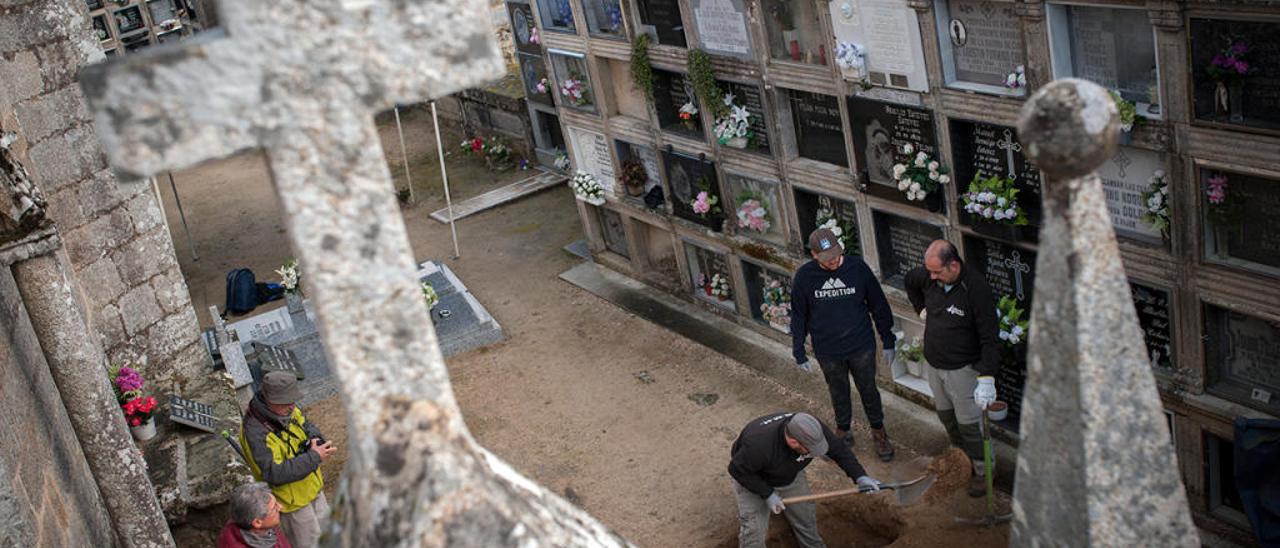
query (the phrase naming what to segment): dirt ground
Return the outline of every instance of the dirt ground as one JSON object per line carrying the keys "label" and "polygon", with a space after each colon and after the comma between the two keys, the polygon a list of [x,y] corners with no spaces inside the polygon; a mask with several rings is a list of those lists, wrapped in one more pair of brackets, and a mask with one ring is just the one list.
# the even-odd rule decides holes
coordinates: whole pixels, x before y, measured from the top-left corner
{"label": "dirt ground", "polygon": [[[427,217],[444,204],[428,112],[402,112],[418,203],[402,209],[417,259],[441,259],[458,274],[505,329],[505,342],[450,358],[448,362],[454,389],[470,429],[479,441],[528,476],[568,498],[640,546],[736,546],[737,516],[727,465],[729,449],[740,429],[752,418],[780,410],[807,410],[822,418],[829,415],[828,403],[813,401],[709,349],[626,312],[556,278],[580,261],[560,249],[582,235],[570,190],[558,187],[458,222],[461,258],[453,261],[449,228]],[[208,304],[223,305],[226,271],[238,267],[251,267],[261,280],[276,278],[272,271],[292,256],[262,155],[248,154],[176,174],[178,186],[200,260],[193,262],[169,187],[162,190],[180,261],[203,325],[209,325]],[[986,506],[964,495],[962,480],[909,508],[892,506],[892,494],[858,495],[819,504],[819,526],[829,546],[1007,546],[1007,526],[989,529],[953,525],[953,515],[980,516]],[[511,171],[494,177],[478,162],[453,153],[462,136],[449,134],[445,140],[453,199],[463,199],[530,174]],[[329,491],[336,487],[345,455],[346,432],[340,402],[336,397],[304,409],[341,451],[324,465]],[[869,452],[869,433],[864,428],[856,433],[858,455],[871,474],[882,479],[907,479],[929,465],[902,446],[894,463],[883,464]],[[845,488],[852,484],[833,464],[816,463],[808,471],[815,492]],[[383,144],[399,188],[404,186],[394,120],[379,118]],[[794,546],[784,518],[774,517],[770,546]]]}

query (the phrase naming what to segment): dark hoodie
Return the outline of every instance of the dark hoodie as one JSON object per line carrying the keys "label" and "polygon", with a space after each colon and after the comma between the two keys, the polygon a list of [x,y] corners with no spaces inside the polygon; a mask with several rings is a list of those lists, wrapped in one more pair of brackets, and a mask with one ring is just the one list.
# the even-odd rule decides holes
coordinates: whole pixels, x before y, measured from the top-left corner
{"label": "dark hoodie", "polygon": [[[762,498],[767,498],[774,492],[774,488],[788,485],[813,461],[814,455],[801,456],[788,446],[784,436],[786,426],[791,420],[793,413],[781,413],[758,418],[748,423],[732,446],[731,459],[728,470],[732,477],[748,490]],[[822,429],[829,446],[826,457],[834,461],[851,479],[855,480],[866,473],[847,444],[838,438],[823,424]]]}

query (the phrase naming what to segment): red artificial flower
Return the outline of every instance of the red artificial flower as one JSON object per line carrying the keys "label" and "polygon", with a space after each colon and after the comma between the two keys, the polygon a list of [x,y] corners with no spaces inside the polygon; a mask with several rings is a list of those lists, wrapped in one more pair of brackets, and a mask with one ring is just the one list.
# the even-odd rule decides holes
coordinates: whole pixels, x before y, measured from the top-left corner
{"label": "red artificial flower", "polygon": [[683,120],[691,120],[692,116],[690,113],[686,112],[680,112],[679,114],[679,118]]}
{"label": "red artificial flower", "polygon": [[127,416],[133,415],[137,411],[139,403],[140,398],[136,398],[128,401],[123,404],[122,407]]}
{"label": "red artificial flower", "polygon": [[483,147],[483,141],[480,137],[475,137],[471,142],[471,148],[473,152],[478,152],[482,151]]}
{"label": "red artificial flower", "polygon": [[138,405],[137,409],[142,413],[149,413],[153,411],[156,406],[156,401],[154,397],[147,397],[144,401]]}
{"label": "red artificial flower", "polygon": [[132,427],[136,427],[142,425],[142,418],[134,416],[128,418],[129,425]]}

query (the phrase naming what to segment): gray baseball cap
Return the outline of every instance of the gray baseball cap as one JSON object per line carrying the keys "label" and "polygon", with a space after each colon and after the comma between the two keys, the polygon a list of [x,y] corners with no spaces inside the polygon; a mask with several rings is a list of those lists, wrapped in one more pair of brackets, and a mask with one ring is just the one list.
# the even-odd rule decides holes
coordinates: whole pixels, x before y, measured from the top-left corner
{"label": "gray baseball cap", "polygon": [[815,253],[818,260],[823,262],[830,261],[842,255],[844,251],[839,239],[830,229],[820,228],[813,231],[809,237],[809,246],[811,251]]}
{"label": "gray baseball cap", "polygon": [[284,371],[272,371],[265,374],[263,378],[261,389],[264,398],[267,403],[275,405],[281,405],[294,404],[303,397],[297,385],[297,377],[295,373]]}
{"label": "gray baseball cap", "polygon": [[820,422],[811,415],[804,413],[795,413],[786,427],[786,433],[809,449],[809,455],[815,457],[823,456],[827,454],[829,447]]}

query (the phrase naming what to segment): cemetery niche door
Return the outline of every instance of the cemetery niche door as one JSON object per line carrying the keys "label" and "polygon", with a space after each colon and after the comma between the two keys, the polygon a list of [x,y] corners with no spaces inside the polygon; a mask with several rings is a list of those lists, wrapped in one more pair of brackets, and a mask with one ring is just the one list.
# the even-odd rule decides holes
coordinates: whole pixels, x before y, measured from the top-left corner
{"label": "cemetery niche door", "polygon": [[793,118],[797,152],[800,157],[845,167],[849,165],[839,105],[835,97],[827,95],[796,90],[785,90],[785,95],[788,97]]}
{"label": "cemetery niche door", "polygon": [[726,174],[729,197],[726,214],[735,233],[780,246],[786,245],[785,227],[787,222],[778,184],[734,174]]}
{"label": "cemetery niche door", "polygon": [[[978,233],[1015,242],[1037,242],[1041,213],[1040,171],[1024,157],[1015,127],[952,119],[949,121],[953,159],[953,180],[957,187],[958,206],[962,222]],[[999,203],[989,203],[970,191],[971,185],[980,184],[979,177],[987,181],[998,177],[1000,188],[1012,188],[1018,191],[1014,200],[1004,202],[1003,211],[1016,214],[1013,218],[1000,218],[994,211],[1002,207]],[[1019,219],[1025,219],[1022,224],[1016,224]]]}
{"label": "cemetery niche door", "polygon": [[812,257],[808,248],[808,236],[819,227],[827,228],[837,235],[846,255],[863,255],[856,203],[797,188],[794,192],[797,221],[800,231],[799,237],[806,257]]}
{"label": "cemetery niche door", "polygon": [[721,308],[732,311],[736,309],[734,290],[735,286],[726,255],[686,241],[684,245],[693,295],[697,298]]}
{"label": "cemetery niche door", "polygon": [[661,169],[656,151],[651,147],[615,140],[615,149],[621,168],[620,181],[622,185],[622,195],[628,200],[651,209],[660,209],[666,201],[666,192],[662,187]]}
{"label": "cemetery niche door", "polygon": [[1190,22],[1190,55],[1195,118],[1200,121],[1263,130],[1273,134],[1280,134],[1280,31],[1280,22],[1243,21],[1193,18]]}
{"label": "cemetery niche door", "polygon": [[1056,78],[1076,77],[1094,82],[1119,94],[1121,98],[1133,104],[1139,117],[1157,119],[1162,117],[1154,28],[1145,9],[1057,4],[1047,4],[1053,72]]}
{"label": "cemetery niche door", "polygon": [[507,6],[515,45],[518,52],[541,56],[542,48],[534,19],[532,7],[528,3],[514,2],[508,2]]}
{"label": "cemetery niche door", "polygon": [[670,199],[675,216],[699,224],[717,232],[722,230],[725,222],[727,205],[720,192],[714,162],[701,160],[697,157],[673,151],[664,151],[664,158],[671,195]]}
{"label": "cemetery niche door", "polygon": [[1198,171],[1202,200],[1204,235],[1204,256],[1208,261],[1280,278],[1280,213],[1280,180],[1230,171],[1202,167]]}
{"label": "cemetery niche door", "polygon": [[751,318],[783,334],[790,334],[791,286],[792,280],[790,274],[761,265],[753,261],[743,260],[742,265],[748,296]]}
{"label": "cemetery niche door", "polygon": [[606,250],[625,258],[631,258],[626,237],[626,219],[617,212],[607,208],[597,207],[599,215],[599,220]]}
{"label": "cemetery niche door", "polygon": [[904,275],[915,268],[923,266],[923,256],[928,247],[934,240],[943,239],[944,233],[941,227],[873,209],[872,216],[882,284],[901,290],[905,290]]}
{"label": "cemetery niche door", "polygon": [[1210,393],[1272,415],[1280,415],[1280,321],[1254,316],[1206,303],[1204,307],[1205,354],[1207,378],[1206,390]]}
{"label": "cemetery niche door", "polygon": [[746,0],[690,0],[689,4],[692,10],[701,48],[711,54],[733,57],[749,62],[753,60],[753,49],[748,25]]}
{"label": "cemetery niche door", "polygon": [[769,47],[770,58],[774,60],[813,65],[828,65],[828,53],[825,46],[826,41],[818,15],[817,3],[808,1],[780,0],[762,0],[761,5]]}
{"label": "cemetery niche door", "polygon": [[593,87],[584,54],[554,49],[549,49],[549,53],[555,78],[561,106],[580,110],[596,114],[595,97],[593,91]]}
{"label": "cemetery niche door", "polygon": [[543,28],[551,31],[572,34],[576,34],[576,27],[570,0],[538,0],[538,4]]}
{"label": "cemetery niche door", "polygon": [[[921,151],[940,163],[933,112],[925,109],[851,96],[848,101],[852,138],[861,180],[867,183],[865,193],[884,199],[941,212],[944,207],[945,188],[941,186],[923,200],[909,200],[905,192],[898,189],[898,182],[894,177],[894,164],[910,162]],[[911,145],[911,154],[903,153],[906,145]]]}
{"label": "cemetery niche door", "polygon": [[732,124],[732,111],[729,120],[723,123],[721,119],[715,120],[714,129],[715,137],[721,146],[740,149],[767,155],[771,153],[771,142],[766,115],[767,110],[760,85],[725,81],[717,81],[717,85],[726,94],[725,98],[731,101],[730,109],[744,110],[748,114],[746,126],[747,135],[741,136],[742,131]]}
{"label": "cemetery niche door", "polygon": [[1025,68],[1026,54],[1021,30],[1022,22],[1017,13],[1017,3],[1009,1],[977,0],[935,0],[934,8],[944,79],[947,87],[1004,96],[1022,96],[1026,94]]}
{"label": "cemetery niche door", "polygon": [[695,94],[692,80],[687,75],[658,69],[653,69],[653,102],[660,128],[664,131],[701,141],[705,139],[702,121],[702,109]]}
{"label": "cemetery niche door", "polygon": [[[1020,310],[1023,322],[1030,319],[1034,286],[1036,255],[1034,251],[995,240],[972,236],[964,236],[963,241],[966,275],[983,275],[990,286],[994,298],[998,303],[1007,296],[1006,308]],[[1022,399],[1026,376],[1027,328],[1016,329],[1001,322],[1002,364],[996,378],[997,393],[1009,406],[1008,418],[1002,422],[1007,427],[1015,430],[1020,419]],[[1003,315],[998,306],[997,313],[998,319]]]}
{"label": "cemetery niche door", "polygon": [[551,81],[547,74],[543,55],[520,52],[517,55],[524,84],[526,96],[530,101],[554,108],[553,94],[556,90],[556,86]]}
{"label": "cemetery niche door", "polygon": [[611,39],[624,39],[626,35],[621,5],[619,0],[583,0],[584,13],[590,36]]}
{"label": "cemetery niche door", "polygon": [[637,0],[635,4],[638,11],[640,23],[638,31],[646,33],[656,38],[657,45],[685,48],[687,44],[681,12],[679,0]]}

